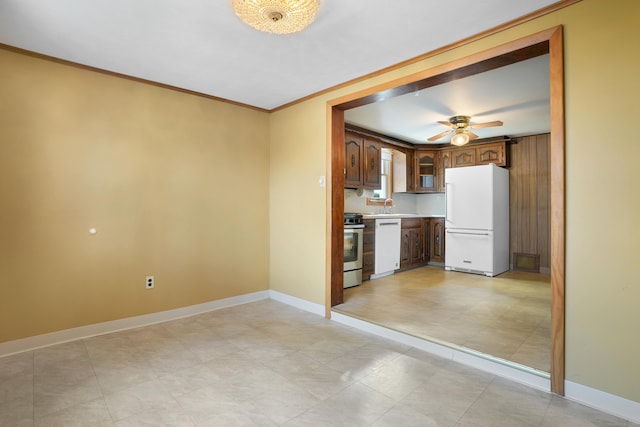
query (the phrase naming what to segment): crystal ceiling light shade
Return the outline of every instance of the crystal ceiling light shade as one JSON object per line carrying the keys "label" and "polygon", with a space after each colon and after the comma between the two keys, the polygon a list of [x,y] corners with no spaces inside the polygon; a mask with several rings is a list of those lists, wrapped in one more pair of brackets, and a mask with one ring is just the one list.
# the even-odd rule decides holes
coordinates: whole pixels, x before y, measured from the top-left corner
{"label": "crystal ceiling light shade", "polygon": [[300,31],[307,27],[314,20],[319,8],[319,0],[231,0],[232,6],[237,16],[247,24],[256,29],[266,32],[280,34],[287,34]]}
{"label": "crystal ceiling light shade", "polygon": [[451,144],[453,145],[460,146],[464,145],[469,142],[470,138],[469,134],[465,130],[461,129],[458,129],[455,134],[451,139]]}

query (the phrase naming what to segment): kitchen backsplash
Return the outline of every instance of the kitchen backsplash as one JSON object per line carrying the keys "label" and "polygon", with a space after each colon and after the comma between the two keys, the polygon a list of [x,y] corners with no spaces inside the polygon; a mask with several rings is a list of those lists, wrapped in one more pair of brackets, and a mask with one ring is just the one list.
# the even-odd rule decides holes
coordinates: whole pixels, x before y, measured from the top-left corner
{"label": "kitchen backsplash", "polygon": [[[417,214],[435,215],[437,216],[444,215],[445,207],[445,200],[444,193],[422,194],[395,193],[393,196],[393,213]],[[344,206],[345,212],[376,213],[381,213],[384,208],[376,206],[366,206],[366,197],[373,197],[373,190],[361,190],[360,192],[352,189],[344,189]]]}
{"label": "kitchen backsplash", "polygon": [[415,195],[417,199],[417,212],[415,213],[434,215],[436,216],[445,215],[445,193],[434,193],[432,194],[423,194]]}

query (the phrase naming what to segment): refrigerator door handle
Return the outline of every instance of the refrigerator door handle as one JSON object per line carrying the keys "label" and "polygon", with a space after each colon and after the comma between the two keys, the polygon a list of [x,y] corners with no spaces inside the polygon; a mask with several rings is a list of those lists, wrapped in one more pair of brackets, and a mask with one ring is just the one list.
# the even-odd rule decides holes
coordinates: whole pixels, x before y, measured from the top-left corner
{"label": "refrigerator door handle", "polygon": [[445,183],[445,222],[450,221],[449,216],[450,209],[449,206],[449,199],[450,201],[449,192],[449,187],[450,183],[446,182]]}

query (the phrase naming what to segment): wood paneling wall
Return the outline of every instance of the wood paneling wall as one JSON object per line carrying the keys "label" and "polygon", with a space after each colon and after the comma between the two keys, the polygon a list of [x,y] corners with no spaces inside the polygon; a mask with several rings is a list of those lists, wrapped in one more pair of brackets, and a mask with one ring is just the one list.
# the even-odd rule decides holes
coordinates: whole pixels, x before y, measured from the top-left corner
{"label": "wood paneling wall", "polygon": [[539,254],[541,271],[549,273],[550,266],[550,134],[543,134],[512,139],[517,143],[511,145],[510,192],[510,228],[510,243],[511,261],[513,264],[513,252],[532,254]]}

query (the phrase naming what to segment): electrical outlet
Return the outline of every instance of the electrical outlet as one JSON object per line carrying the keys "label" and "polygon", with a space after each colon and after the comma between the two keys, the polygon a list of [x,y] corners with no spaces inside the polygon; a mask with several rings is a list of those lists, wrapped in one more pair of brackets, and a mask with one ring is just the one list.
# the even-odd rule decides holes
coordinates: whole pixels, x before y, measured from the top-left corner
{"label": "electrical outlet", "polygon": [[154,288],[155,280],[154,281],[154,276],[147,276],[146,279],[146,289],[150,289]]}

